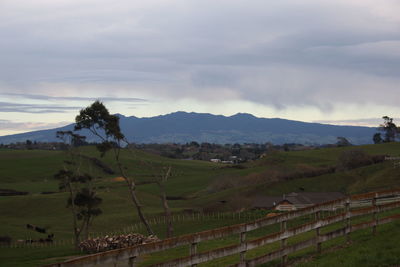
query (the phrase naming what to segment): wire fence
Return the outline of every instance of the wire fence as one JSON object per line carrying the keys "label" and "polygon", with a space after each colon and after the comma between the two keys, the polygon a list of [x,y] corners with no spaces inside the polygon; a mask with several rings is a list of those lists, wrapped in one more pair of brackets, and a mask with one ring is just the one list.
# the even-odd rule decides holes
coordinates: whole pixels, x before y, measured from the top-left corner
{"label": "wire fence", "polygon": [[[245,221],[254,220],[264,216],[265,214],[258,212],[247,212],[223,212],[201,213],[176,213],[171,215],[171,220],[174,225],[177,226],[182,223],[193,222],[222,221]],[[58,239],[56,238],[48,242],[28,236],[28,237],[24,239],[14,240],[8,243],[0,243],[0,248],[34,248],[53,247],[74,246],[74,238],[66,239]],[[146,229],[141,221],[122,228],[110,231],[98,232],[89,232],[89,238],[94,238],[108,236],[113,236],[134,233],[145,233]],[[167,225],[167,220],[166,216],[156,216],[148,218],[149,224],[153,226],[160,226]]]}

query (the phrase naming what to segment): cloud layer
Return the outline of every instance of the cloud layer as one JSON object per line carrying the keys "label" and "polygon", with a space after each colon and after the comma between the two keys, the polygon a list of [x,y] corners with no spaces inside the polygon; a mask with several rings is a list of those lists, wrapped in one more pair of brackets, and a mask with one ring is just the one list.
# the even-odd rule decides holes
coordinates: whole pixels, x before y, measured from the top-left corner
{"label": "cloud layer", "polygon": [[4,131],[8,131],[6,132],[13,133],[23,131],[31,131],[47,129],[51,128],[55,128],[67,125],[69,123],[67,122],[52,123],[38,122],[33,122],[35,123],[29,122],[15,122],[7,120],[0,120],[0,128]]}
{"label": "cloud layer", "polygon": [[0,112],[6,113],[4,112],[25,113],[63,113],[71,110],[76,111],[74,110],[79,110],[80,107],[64,106],[52,106],[48,105],[30,104],[24,104],[9,102],[0,102]]}
{"label": "cloud layer", "polygon": [[121,97],[104,97],[100,96],[96,97],[81,97],[77,96],[73,97],[58,96],[42,95],[38,94],[16,93],[0,93],[0,95],[6,96],[17,97],[26,99],[39,100],[45,100],[50,101],[54,100],[56,101],[60,100],[73,101],[86,101],[84,102],[99,100],[111,102],[115,101],[118,102],[148,102],[146,101],[148,100],[139,98]]}
{"label": "cloud layer", "polygon": [[[0,4],[0,33],[2,37],[0,44],[0,93],[8,97],[24,96],[28,100],[43,100],[60,103],[65,108],[53,109],[50,102],[38,109],[29,106],[26,110],[55,111],[63,112],[78,101],[91,101],[99,97],[107,101],[149,104],[142,112],[149,111],[158,103],[165,106],[165,112],[184,108],[175,104],[196,102],[211,109],[222,101],[236,103],[251,103],[254,110],[261,106],[272,112],[263,116],[279,116],[283,111],[293,109],[317,109],[323,114],[341,114],[341,118],[328,118],[334,120],[343,120],[344,112],[340,113],[341,107],[358,107],[354,114],[348,114],[352,118],[359,116],[380,117],[383,109],[400,113],[398,91],[400,80],[400,2],[393,0],[347,0],[255,1],[168,0],[130,1],[80,0],[59,1],[41,0],[33,2],[18,0],[3,0]],[[232,105],[229,110],[252,112]],[[9,104],[0,108],[0,113],[12,109]],[[315,113],[310,113],[308,121],[315,120]],[[188,112],[192,106],[186,103]]]}

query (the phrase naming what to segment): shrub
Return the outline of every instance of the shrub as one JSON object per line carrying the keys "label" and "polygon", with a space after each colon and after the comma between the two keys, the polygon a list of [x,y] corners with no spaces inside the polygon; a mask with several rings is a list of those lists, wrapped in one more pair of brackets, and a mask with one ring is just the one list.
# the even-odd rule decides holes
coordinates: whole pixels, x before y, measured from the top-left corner
{"label": "shrub", "polygon": [[369,165],[374,163],[374,158],[366,153],[365,151],[359,149],[355,149],[353,150],[349,150],[342,152],[338,159],[337,170],[348,170],[363,166]]}

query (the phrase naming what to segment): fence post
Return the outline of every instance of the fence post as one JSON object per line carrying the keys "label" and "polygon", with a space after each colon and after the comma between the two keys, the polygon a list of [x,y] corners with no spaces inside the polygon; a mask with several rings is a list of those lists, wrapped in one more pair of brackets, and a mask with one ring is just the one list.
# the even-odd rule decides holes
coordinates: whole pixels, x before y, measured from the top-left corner
{"label": "fence post", "polygon": [[378,193],[375,193],[373,198],[372,201],[372,205],[374,208],[373,216],[374,224],[372,230],[372,234],[375,235],[376,235],[376,231],[378,222],[377,210],[378,208],[377,203]]}
{"label": "fence post", "polygon": [[346,225],[346,242],[350,242],[350,232],[351,228],[350,219],[350,201],[351,201],[349,197],[346,200],[345,209]]}
{"label": "fence post", "polygon": [[[241,247],[246,245],[246,226],[245,224],[245,229],[242,229],[240,235],[240,243]],[[246,264],[245,260],[247,248],[245,248],[245,250],[240,252],[240,261],[239,266],[246,266]]]}
{"label": "fence post", "polygon": [[[282,221],[281,224],[281,232],[285,233],[287,229],[287,221]],[[287,245],[287,238],[283,238],[282,240],[281,238],[281,249],[285,249]],[[287,262],[287,255],[285,255],[287,254],[283,255],[281,260],[282,266],[286,266]]]}
{"label": "fence post", "polygon": [[130,267],[134,267],[135,265],[136,260],[136,256],[131,257],[129,259],[128,266]]}
{"label": "fence post", "polygon": [[[190,256],[195,256],[197,253],[197,244],[199,243],[193,242],[195,243],[191,243],[190,248]],[[190,266],[195,267],[197,266],[197,264],[193,264]]]}
{"label": "fence post", "polygon": [[[317,253],[321,254],[321,250],[320,233],[320,227],[318,227],[316,228],[317,244]],[[315,215],[317,223],[319,223],[321,218],[321,211],[319,211],[321,210],[317,211]]]}

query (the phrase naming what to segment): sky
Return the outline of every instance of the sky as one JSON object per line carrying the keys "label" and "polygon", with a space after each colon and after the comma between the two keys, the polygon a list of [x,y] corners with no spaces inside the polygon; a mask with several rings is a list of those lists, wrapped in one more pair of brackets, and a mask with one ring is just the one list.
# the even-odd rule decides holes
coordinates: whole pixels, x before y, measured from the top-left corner
{"label": "sky", "polygon": [[332,124],[377,126],[385,115],[400,119],[400,1],[396,0],[283,0],[279,1],[261,0],[152,0],[140,1],[116,0],[112,1],[96,0],[0,0],[0,135],[57,127],[73,122],[79,110],[100,99],[112,113],[119,113],[127,116],[148,117],[179,111],[212,113],[229,116],[240,112],[268,118],[279,118]]}

